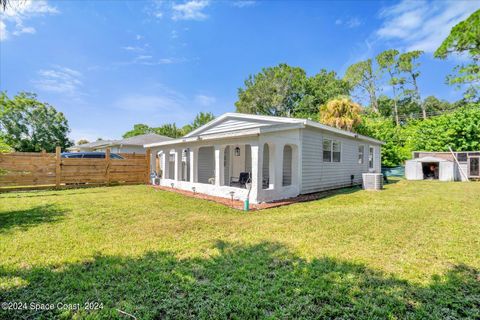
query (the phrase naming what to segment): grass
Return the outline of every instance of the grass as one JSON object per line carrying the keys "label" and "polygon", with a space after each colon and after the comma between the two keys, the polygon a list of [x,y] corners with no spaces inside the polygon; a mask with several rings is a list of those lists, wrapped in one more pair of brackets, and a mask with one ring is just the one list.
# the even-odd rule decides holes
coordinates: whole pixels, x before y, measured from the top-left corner
{"label": "grass", "polygon": [[[94,318],[132,318],[118,310],[142,319],[175,318],[347,318],[477,319],[480,315],[480,183],[412,182],[401,180],[380,192],[367,192],[357,189],[345,189],[325,199],[257,212],[245,213],[210,202],[137,186],[0,194],[0,302],[8,302],[80,304],[79,310],[55,309],[49,310],[0,310],[0,318]],[[102,302],[103,309],[84,310],[84,302]]]}

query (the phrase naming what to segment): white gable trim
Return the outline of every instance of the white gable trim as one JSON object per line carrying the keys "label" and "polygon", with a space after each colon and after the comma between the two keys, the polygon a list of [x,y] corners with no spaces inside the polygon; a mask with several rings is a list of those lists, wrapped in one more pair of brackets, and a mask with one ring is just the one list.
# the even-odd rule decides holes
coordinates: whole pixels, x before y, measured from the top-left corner
{"label": "white gable trim", "polygon": [[286,125],[275,125],[269,126],[250,129],[246,129],[237,131],[224,132],[220,133],[206,135],[190,137],[186,137],[186,136],[182,138],[144,145],[145,148],[150,147],[166,146],[170,145],[174,145],[193,142],[200,141],[204,141],[221,140],[227,138],[235,138],[253,136],[257,136],[263,133],[298,129],[306,127],[301,124],[288,124]]}
{"label": "white gable trim", "polygon": [[250,120],[264,121],[271,122],[273,126],[274,124],[296,123],[303,123],[303,119],[290,118],[269,116],[254,115],[250,114],[234,113],[225,113],[219,117],[196,129],[184,136],[185,137],[189,137],[196,136],[200,134],[210,128],[222,122],[227,119]]}

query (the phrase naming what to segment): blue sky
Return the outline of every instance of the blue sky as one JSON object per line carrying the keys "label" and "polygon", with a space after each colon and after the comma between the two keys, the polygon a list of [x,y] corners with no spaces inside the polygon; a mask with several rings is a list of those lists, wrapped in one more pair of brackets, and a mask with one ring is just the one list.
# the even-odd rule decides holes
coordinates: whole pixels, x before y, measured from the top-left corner
{"label": "blue sky", "polygon": [[6,90],[11,97],[19,91],[37,92],[40,100],[48,102],[66,114],[70,124],[72,139],[118,138],[136,123],[145,123],[155,127],[172,121],[180,125],[190,122],[198,111],[210,111],[217,115],[234,110],[238,89],[248,75],[282,62],[304,68],[309,76],[323,68],[336,71],[341,76],[350,64],[373,56],[385,49],[396,48],[403,50],[421,49],[427,51],[422,61],[420,85],[423,96],[433,95],[451,101],[458,99],[462,93],[444,84],[445,77],[461,59],[442,61],[433,58],[432,53],[449,33],[450,28],[480,7],[480,1],[429,2],[353,1],[328,2],[324,1],[223,1],[59,1],[29,0],[21,3],[16,9],[2,13],[0,24],[0,90]]}

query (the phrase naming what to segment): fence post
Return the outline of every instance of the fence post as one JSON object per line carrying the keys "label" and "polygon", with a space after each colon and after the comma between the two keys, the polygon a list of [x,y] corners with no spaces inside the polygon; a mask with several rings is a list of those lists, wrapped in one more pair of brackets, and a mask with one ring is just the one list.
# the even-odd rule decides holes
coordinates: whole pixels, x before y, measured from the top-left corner
{"label": "fence post", "polygon": [[146,165],[145,182],[148,186],[149,183],[150,177],[150,170],[151,154],[151,150],[150,148],[146,148]]}
{"label": "fence post", "polygon": [[110,155],[110,148],[107,148],[106,151],[105,155],[106,163],[105,162],[106,167],[105,171],[106,185],[109,186],[110,184],[110,166],[111,162]]}
{"label": "fence post", "polygon": [[56,163],[56,169],[55,173],[56,181],[56,186],[57,190],[60,186],[61,178],[61,148],[62,147],[58,146],[56,148],[56,157],[55,155]]}

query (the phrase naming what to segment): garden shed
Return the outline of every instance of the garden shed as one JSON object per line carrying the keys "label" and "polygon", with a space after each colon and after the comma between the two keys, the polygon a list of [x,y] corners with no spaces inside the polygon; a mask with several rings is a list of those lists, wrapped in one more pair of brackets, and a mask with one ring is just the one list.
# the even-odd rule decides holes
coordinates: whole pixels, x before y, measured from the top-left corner
{"label": "garden shed", "polygon": [[429,156],[425,156],[425,157],[413,159],[406,162],[405,175],[408,180],[429,180],[452,181],[458,180],[458,167],[455,162],[445,159],[437,157]]}

